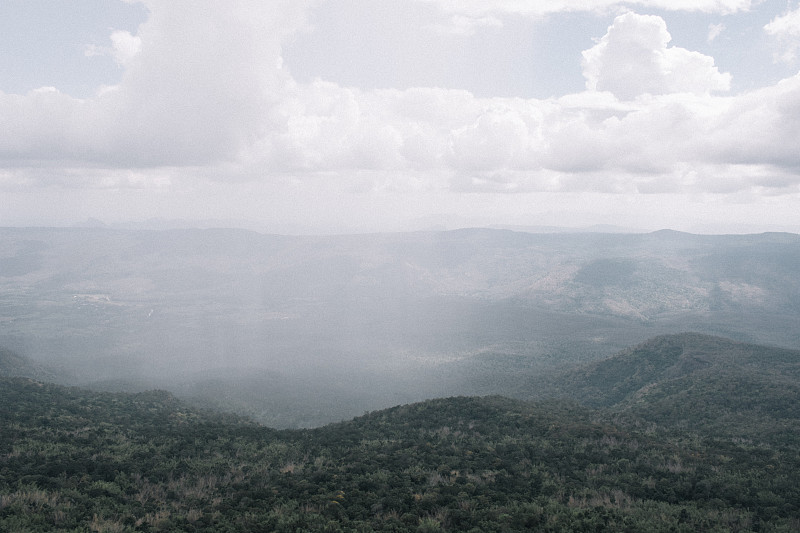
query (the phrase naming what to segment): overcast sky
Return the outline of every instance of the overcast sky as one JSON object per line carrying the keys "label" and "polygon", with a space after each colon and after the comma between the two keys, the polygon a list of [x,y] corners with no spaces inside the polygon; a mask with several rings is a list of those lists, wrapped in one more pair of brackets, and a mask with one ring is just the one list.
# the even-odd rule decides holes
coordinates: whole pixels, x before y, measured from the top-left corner
{"label": "overcast sky", "polygon": [[800,7],[796,0],[638,0],[326,0],[3,0],[0,4],[0,225],[70,225],[93,217],[110,224],[151,218],[224,221],[277,232],[378,231],[494,224],[582,226],[602,223],[646,230],[669,228],[699,232],[800,231]]}

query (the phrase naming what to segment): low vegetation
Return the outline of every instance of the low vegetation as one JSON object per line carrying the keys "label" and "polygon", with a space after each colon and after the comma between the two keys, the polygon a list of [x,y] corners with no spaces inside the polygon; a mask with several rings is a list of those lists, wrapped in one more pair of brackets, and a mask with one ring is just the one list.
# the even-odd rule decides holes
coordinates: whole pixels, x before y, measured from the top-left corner
{"label": "low vegetation", "polygon": [[[235,416],[194,410],[164,391],[130,394],[92,392],[24,378],[0,378],[0,531],[706,531],[797,531],[800,527],[800,431],[796,409],[799,353],[763,348],[759,358],[750,347],[712,338],[692,335],[660,338],[617,356],[626,363],[619,376],[593,382],[607,368],[600,365],[582,369],[584,382],[607,399],[594,408],[563,400],[518,401],[496,396],[437,399],[364,414],[356,419],[311,430],[272,430]],[[729,372],[705,375],[702,367],[726,364]],[[689,357],[702,357],[709,365],[685,366]],[[561,382],[577,388],[576,373]],[[783,380],[769,382],[770,368]],[[705,423],[721,415],[727,424]],[[748,369],[753,380],[741,381]]]}

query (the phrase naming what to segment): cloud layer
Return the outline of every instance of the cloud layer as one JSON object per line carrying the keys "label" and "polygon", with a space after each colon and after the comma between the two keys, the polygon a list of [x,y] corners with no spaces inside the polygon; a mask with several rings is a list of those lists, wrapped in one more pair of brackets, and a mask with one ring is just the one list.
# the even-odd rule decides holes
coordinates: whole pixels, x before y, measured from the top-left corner
{"label": "cloud layer", "polygon": [[[319,80],[304,85],[295,81],[282,61],[282,46],[300,31],[307,31],[307,2],[240,0],[232,1],[142,0],[151,15],[135,34],[115,31],[110,35],[108,48],[87,51],[108,54],[125,70],[120,84],[103,88],[92,98],[76,99],[49,87],[21,95],[0,93],[0,188],[53,182],[80,187],[162,187],[167,176],[227,181],[270,180],[277,175],[299,180],[338,179],[355,189],[444,190],[463,192],[597,191],[619,193],[770,191],[775,194],[798,191],[800,159],[795,143],[800,133],[800,75],[755,91],[730,96],[731,76],[719,70],[710,56],[674,46],[663,18],[626,11],[615,18],[604,36],[582,54],[586,91],[553,99],[479,98],[465,91],[430,88],[364,90]],[[444,12],[495,26],[498,17],[513,14],[540,16],[546,11],[615,7],[619,2],[455,2],[436,0]],[[741,0],[684,3],[683,8],[723,13],[747,9],[751,3]],[[796,11],[772,22],[765,30],[773,34],[793,35]],[[628,2],[673,10],[676,2]],[[465,33],[473,27],[462,21]]]}

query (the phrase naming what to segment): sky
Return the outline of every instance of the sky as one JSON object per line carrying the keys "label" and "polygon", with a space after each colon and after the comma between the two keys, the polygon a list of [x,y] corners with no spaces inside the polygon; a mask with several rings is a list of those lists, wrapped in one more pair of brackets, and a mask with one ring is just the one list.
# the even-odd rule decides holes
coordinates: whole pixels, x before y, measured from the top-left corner
{"label": "sky", "polygon": [[248,227],[274,233],[346,233],[494,225],[583,227],[605,224],[644,231],[668,228],[705,234],[800,230],[800,2],[769,0],[384,0],[4,0],[0,5],[0,226],[77,225],[91,219],[111,225],[154,220]]}

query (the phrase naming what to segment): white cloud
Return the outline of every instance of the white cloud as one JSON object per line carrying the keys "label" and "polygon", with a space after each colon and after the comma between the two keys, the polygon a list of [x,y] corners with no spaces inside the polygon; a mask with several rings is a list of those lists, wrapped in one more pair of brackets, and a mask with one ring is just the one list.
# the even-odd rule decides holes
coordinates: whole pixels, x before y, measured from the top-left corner
{"label": "white cloud", "polygon": [[493,108],[486,109],[475,121],[452,131],[449,136],[451,149],[449,156],[453,168],[459,171],[504,171],[510,169],[531,169],[537,167],[536,158],[537,146],[541,141],[536,134],[538,127],[536,113],[525,112],[524,105],[499,105]]}
{"label": "white cloud", "polygon": [[[304,24],[306,3],[294,0],[266,3],[254,0],[196,2],[187,0],[142,0],[151,15],[134,36],[127,32],[113,32],[111,53],[125,69],[122,80],[116,87],[102,87],[95,98],[80,100],[63,95],[44,97],[38,94],[16,97],[6,94],[0,101],[0,113],[5,124],[0,151],[5,158],[82,160],[113,166],[181,166],[235,159],[242,149],[271,130],[270,109],[282,99],[281,92],[291,78],[279,67],[282,42]],[[97,49],[89,48],[88,54],[99,53]]]}
{"label": "white cloud", "polygon": [[479,29],[490,28],[502,28],[503,24],[501,20],[494,16],[485,16],[473,17],[459,14],[450,16],[446,23],[431,25],[431,29],[444,34],[466,37],[474,35]]}
{"label": "white cloud", "polygon": [[261,163],[269,167],[284,170],[313,172],[350,169],[399,168],[402,157],[400,151],[403,141],[387,106],[386,98],[380,95],[365,93],[353,88],[344,88],[332,83],[319,81],[306,86],[294,86],[293,90],[286,93],[286,100],[280,104],[275,112],[275,128],[263,138],[265,143]]}
{"label": "white cloud", "polygon": [[87,57],[104,56],[108,56],[112,57],[119,67],[126,67],[132,59],[138,54],[141,49],[141,38],[123,30],[115,30],[110,34],[111,46],[107,47],[99,46],[95,44],[91,44],[86,47],[84,53]]}
{"label": "white cloud", "polygon": [[234,158],[242,147],[264,133],[271,123],[265,119],[288,79],[287,73],[278,68],[282,41],[302,26],[305,9],[304,2],[286,1],[265,3],[254,0],[231,2],[212,0],[200,4],[186,0],[145,0],[151,18],[138,31],[142,43],[138,58],[126,71],[113,105],[120,116],[115,118],[124,125],[116,142],[140,147],[132,155],[143,164],[169,164],[188,161],[195,163]]}
{"label": "white cloud", "polygon": [[777,38],[782,47],[781,52],[775,55],[777,60],[789,63],[794,62],[800,49],[800,7],[781,16],[775,18],[763,28],[767,33]]}
{"label": "white cloud", "polygon": [[0,130],[0,156],[5,160],[57,160],[65,157],[68,152],[78,144],[71,134],[75,133],[72,127],[73,119],[81,113],[83,102],[63,94],[53,87],[43,87],[23,95],[17,95],[0,93],[0,121],[4,125]]}
{"label": "white cloud", "polygon": [[132,35],[129,31],[121,30],[114,30],[109,37],[111,41],[111,46],[101,46],[94,44],[88,44],[84,50],[85,57],[107,56],[113,58],[116,63],[121,67],[125,67],[139,52],[142,48],[142,39],[136,35]]}
{"label": "white cloud", "polygon": [[589,90],[609,91],[622,99],[631,99],[644,94],[654,95],[678,92],[687,92],[701,94],[730,89],[731,75],[720,73],[714,65],[713,58],[681,48],[667,46],[671,37],[662,18],[650,15],[640,15],[629,12],[616,18],[606,34],[594,47],[583,52],[584,72]]}
{"label": "white cloud", "polygon": [[800,136],[800,73],[790,78],[781,81],[775,86],[762,88],[730,100],[724,110],[706,124],[704,138],[705,150],[714,157],[717,162],[726,162],[745,165],[771,165],[777,168],[785,168],[793,171],[795,182],[800,181],[795,169],[800,168],[800,154],[796,146],[796,141]]}
{"label": "white cloud", "polygon": [[490,2],[483,0],[418,0],[439,5],[442,10],[448,13],[460,14],[471,17],[483,17],[494,14],[502,14],[535,17],[564,12],[599,11],[619,8],[624,6],[675,11],[686,11],[710,13],[727,14],[750,10],[752,0],[559,0],[495,0]]}
{"label": "white cloud", "polygon": [[304,85],[291,78],[289,69],[279,69],[282,44],[305,24],[304,7],[297,2],[223,1],[145,0],[151,17],[134,35],[120,32],[116,50],[125,69],[121,83],[82,101],[49,88],[22,95],[0,94],[0,159],[4,184],[73,182],[82,186],[162,189],[195,179],[268,181],[274,179],[340,183],[348,190],[441,190],[505,192],[544,191],[635,193],[758,190],[794,190],[799,180],[790,170],[800,167],[795,141],[800,135],[800,78],[790,78],[775,86],[735,96],[714,95],[729,88],[730,76],[719,72],[711,57],[669,45],[670,35],[662,18],[627,13],[618,17],[597,44],[583,55],[588,91],[556,99],[478,98],[466,91],[431,88],[364,90],[319,80]]}
{"label": "white cloud", "polygon": [[117,64],[124,67],[141,51],[141,38],[133,35],[129,31],[117,30],[109,35],[112,42],[113,56]]}
{"label": "white cloud", "polygon": [[724,23],[720,23],[718,24],[709,24],[707,39],[707,42],[712,42],[718,38],[726,28]]}

